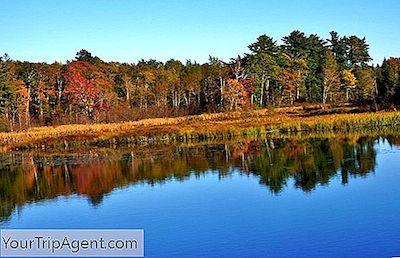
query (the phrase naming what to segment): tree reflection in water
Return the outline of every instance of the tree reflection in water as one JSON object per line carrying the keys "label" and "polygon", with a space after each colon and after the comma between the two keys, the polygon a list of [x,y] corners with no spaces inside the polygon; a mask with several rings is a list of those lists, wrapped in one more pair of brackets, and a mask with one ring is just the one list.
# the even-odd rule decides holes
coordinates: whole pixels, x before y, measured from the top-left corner
{"label": "tree reflection in water", "polygon": [[[103,196],[118,187],[139,183],[145,183],[151,185],[160,184],[172,179],[182,181],[193,175],[198,177],[206,173],[218,173],[221,178],[231,173],[232,168],[238,168],[240,173],[257,176],[261,184],[266,185],[274,194],[282,191],[289,180],[294,180],[296,187],[306,191],[312,191],[318,185],[328,184],[331,179],[339,174],[343,184],[347,184],[351,176],[365,176],[374,171],[376,156],[374,143],[384,138],[355,137],[351,138],[318,139],[300,140],[278,140],[274,139],[192,147],[169,147],[160,151],[155,150],[135,151],[126,149],[107,151],[102,150],[98,151],[93,150],[82,154],[55,154],[9,153],[0,155],[0,194],[1,212],[0,216],[2,220],[7,219],[15,208],[23,205],[28,202],[54,198],[61,195],[67,196],[73,194],[85,195],[89,197],[93,205],[101,203]],[[392,136],[384,139],[393,144],[398,144],[400,139]]]}

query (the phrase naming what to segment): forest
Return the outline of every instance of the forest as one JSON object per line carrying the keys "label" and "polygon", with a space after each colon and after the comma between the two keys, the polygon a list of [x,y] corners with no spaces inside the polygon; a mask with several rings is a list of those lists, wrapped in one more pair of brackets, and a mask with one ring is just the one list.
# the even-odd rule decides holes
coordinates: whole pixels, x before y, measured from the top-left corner
{"label": "forest", "polygon": [[6,132],[24,130],[34,126],[70,124],[81,124],[131,121],[154,117],[168,117],[246,109],[267,108],[301,105],[312,103],[335,105],[350,104],[357,106],[370,106],[373,110],[394,108],[400,101],[400,58],[391,57],[379,65],[372,65],[367,40],[354,35],[342,36],[335,31],[330,32],[330,38],[324,39],[315,34],[308,35],[297,30],[282,38],[281,46],[271,37],[262,34],[248,48],[248,53],[232,58],[228,63],[210,55],[208,63],[200,64],[189,60],[185,63],[172,59],[164,63],[154,60],[141,60],[135,63],[106,62],[84,49],[80,50],[73,59],[64,63],[36,63],[14,60],[6,54],[0,58],[0,131]]}

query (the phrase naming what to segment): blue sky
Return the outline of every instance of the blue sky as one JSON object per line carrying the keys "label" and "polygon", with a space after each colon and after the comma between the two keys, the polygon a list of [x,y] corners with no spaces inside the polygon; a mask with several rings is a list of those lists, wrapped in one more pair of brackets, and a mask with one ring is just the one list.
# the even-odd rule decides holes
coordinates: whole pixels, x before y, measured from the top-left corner
{"label": "blue sky", "polygon": [[297,29],[309,34],[316,33],[325,38],[329,37],[329,31],[336,30],[342,35],[350,35],[365,36],[370,46],[370,52],[375,62],[381,62],[384,57],[400,56],[400,0],[307,0],[279,0],[275,1],[257,0],[99,0],[0,0],[0,52],[7,52],[13,59],[50,62],[72,60],[77,51],[84,48],[107,61],[135,62],[142,58],[147,59],[152,58],[163,61],[173,58],[184,61],[188,59],[205,62],[209,55],[216,56],[225,60],[247,51],[247,46],[263,33],[275,38],[279,42],[282,37]]}

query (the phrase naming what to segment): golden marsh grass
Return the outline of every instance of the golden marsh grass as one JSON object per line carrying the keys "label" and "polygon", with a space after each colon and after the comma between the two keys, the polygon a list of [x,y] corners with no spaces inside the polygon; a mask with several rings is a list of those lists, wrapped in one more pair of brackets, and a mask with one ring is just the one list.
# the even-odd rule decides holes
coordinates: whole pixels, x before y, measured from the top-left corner
{"label": "golden marsh grass", "polygon": [[45,148],[49,146],[67,147],[79,144],[88,145],[100,145],[137,144],[168,143],[192,141],[202,141],[212,139],[227,139],[239,136],[256,136],[267,134],[278,136],[284,134],[301,132],[312,133],[347,133],[355,131],[398,130],[400,123],[400,113],[394,112],[384,112],[349,114],[334,114],[314,116],[304,116],[304,114],[290,114],[286,112],[279,112],[272,114],[267,109],[248,111],[240,111],[225,113],[209,114],[172,118],[159,118],[128,122],[104,124],[74,125],[66,125],[51,127],[40,127],[32,128],[26,131],[6,133],[0,133],[0,146],[5,150],[20,148]]}

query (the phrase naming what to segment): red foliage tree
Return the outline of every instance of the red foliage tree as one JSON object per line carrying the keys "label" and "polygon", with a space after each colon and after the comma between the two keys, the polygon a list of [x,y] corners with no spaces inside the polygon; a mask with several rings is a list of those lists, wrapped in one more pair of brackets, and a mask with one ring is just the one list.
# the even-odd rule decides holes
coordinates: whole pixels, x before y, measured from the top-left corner
{"label": "red foliage tree", "polygon": [[68,65],[65,77],[67,84],[64,93],[67,97],[69,104],[86,114],[88,119],[92,119],[96,111],[108,109],[109,106],[107,100],[107,92],[110,91],[111,81],[99,68],[85,61],[75,61]]}
{"label": "red foliage tree", "polygon": [[285,69],[277,76],[278,81],[283,87],[282,91],[279,97],[280,97],[280,101],[278,102],[281,102],[284,97],[288,97],[290,104],[293,104],[295,98],[296,92],[296,83],[297,85],[299,79],[297,74],[294,72]]}

